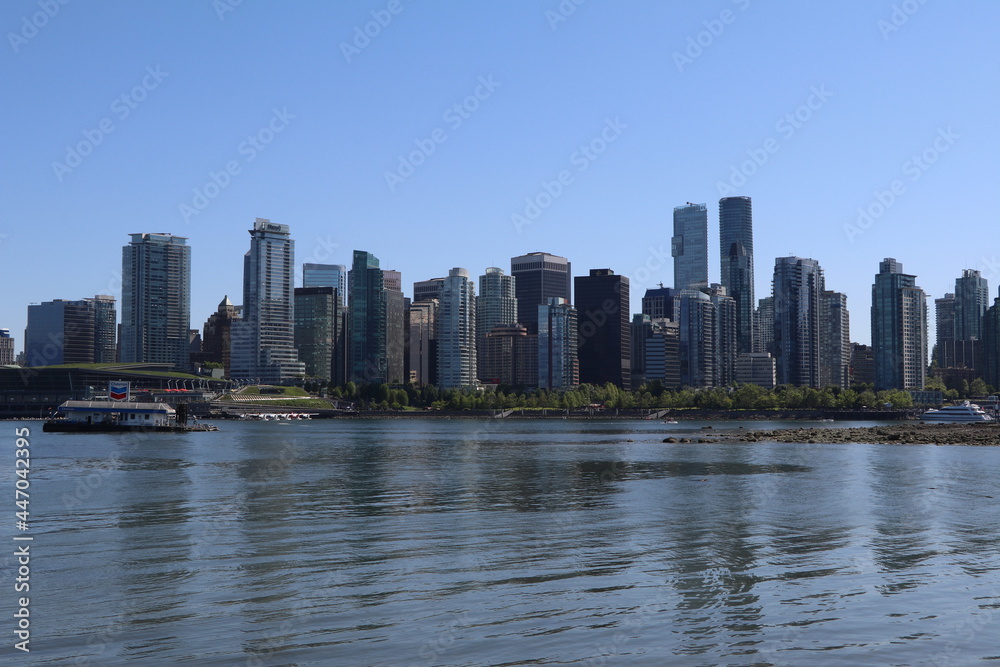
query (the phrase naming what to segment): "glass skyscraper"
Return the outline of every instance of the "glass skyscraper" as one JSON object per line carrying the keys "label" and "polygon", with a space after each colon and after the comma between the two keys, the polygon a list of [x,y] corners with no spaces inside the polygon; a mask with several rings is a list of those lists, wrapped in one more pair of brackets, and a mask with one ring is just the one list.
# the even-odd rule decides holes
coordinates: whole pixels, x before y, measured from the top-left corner
{"label": "glass skyscraper", "polygon": [[231,332],[232,345],[231,370],[233,377],[255,380],[264,383],[278,383],[305,376],[305,366],[299,359],[294,343],[294,242],[291,238],[288,225],[271,223],[268,219],[257,218],[251,231],[251,247],[244,257],[244,279],[243,318],[233,322]]}
{"label": "glass skyscraper", "polygon": [[753,321],[755,302],[754,291],[753,231],[751,198],[744,196],[722,198],[719,202],[721,283],[736,303],[737,353],[748,353],[753,351],[754,326]]}
{"label": "glass skyscraper", "polygon": [[186,245],[187,238],[168,234],[138,233],[131,235],[131,243],[123,248],[122,287],[122,319],[120,333],[120,362],[133,362],[173,363],[176,370],[187,370],[189,366],[190,292],[190,247]]}
{"label": "glass skyscraper", "polygon": [[562,298],[571,303],[571,264],[566,258],[542,252],[533,252],[522,256],[511,258],[511,274],[515,279],[515,295],[517,299],[517,318],[519,323],[525,326],[530,334],[538,332],[538,305],[547,305],[550,298]]}
{"label": "glass skyscraper", "polygon": [[355,249],[349,280],[350,285],[349,352],[350,366],[349,379],[357,384],[381,384],[387,382],[387,298],[384,273],[379,267],[379,259],[370,253]]}
{"label": "glass skyscraper", "polygon": [[820,371],[821,359],[821,296],[825,286],[822,270],[817,260],[797,257],[780,257],[775,260],[773,283],[774,315],[774,347],[777,370],[777,380],[779,384],[790,384],[800,386],[817,387],[821,385]]}
{"label": "glass skyscraper", "polygon": [[708,286],[708,240],[707,205],[689,203],[684,206],[674,207],[673,220],[673,236],[671,240],[671,253],[674,260],[674,288],[680,290]]}
{"label": "glass skyscraper", "polygon": [[346,304],[347,286],[347,268],[343,265],[304,263],[302,268],[303,274],[302,287],[334,287],[337,291],[338,305],[343,308]]}

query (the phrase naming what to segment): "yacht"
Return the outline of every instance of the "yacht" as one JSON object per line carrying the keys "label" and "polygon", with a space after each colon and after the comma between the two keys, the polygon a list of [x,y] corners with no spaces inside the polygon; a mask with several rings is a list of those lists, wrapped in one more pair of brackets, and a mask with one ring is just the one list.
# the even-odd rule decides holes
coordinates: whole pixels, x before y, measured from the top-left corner
{"label": "yacht", "polygon": [[993,418],[984,411],[980,406],[973,404],[968,401],[964,401],[961,405],[955,405],[945,406],[939,409],[931,409],[921,415],[921,419],[926,422],[941,423],[986,422],[993,421]]}

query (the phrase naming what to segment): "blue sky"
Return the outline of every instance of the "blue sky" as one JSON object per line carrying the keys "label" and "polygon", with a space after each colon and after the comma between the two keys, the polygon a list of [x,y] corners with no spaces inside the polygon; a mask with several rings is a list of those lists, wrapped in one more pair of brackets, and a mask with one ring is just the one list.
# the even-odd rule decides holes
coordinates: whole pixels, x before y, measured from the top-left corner
{"label": "blue sky", "polygon": [[349,264],[352,249],[368,250],[403,275],[404,289],[460,265],[478,277],[488,265],[509,269],[510,256],[542,250],[570,258],[576,275],[604,266],[631,277],[633,313],[644,288],[673,282],[669,253],[673,207],[689,201],[710,205],[710,279],[719,280],[717,200],[727,193],[753,197],[757,298],[769,294],[774,257],[792,254],[821,261],[829,289],[847,292],[853,340],[869,342],[870,287],[882,257],[895,256],[933,298],[951,290],[963,268],[981,268],[995,296],[1000,277],[995,197],[1000,166],[1000,4],[987,0],[957,3],[877,0],[813,3],[714,0],[710,2],[502,1],[257,2],[232,0],[141,3],[7,0],[0,7],[4,88],[0,257],[8,286],[0,295],[0,321],[22,345],[27,304],[56,298],[73,299],[120,291],[121,249],[133,232],[167,232],[188,237],[193,250],[191,324],[199,328],[225,294],[241,303],[242,260],[255,216],[291,225],[298,260]]}

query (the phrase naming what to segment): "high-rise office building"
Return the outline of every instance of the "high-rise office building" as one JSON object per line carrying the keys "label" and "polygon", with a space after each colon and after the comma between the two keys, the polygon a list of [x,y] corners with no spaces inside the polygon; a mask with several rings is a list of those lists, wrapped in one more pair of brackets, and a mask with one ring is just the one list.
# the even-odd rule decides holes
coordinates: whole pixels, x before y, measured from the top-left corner
{"label": "high-rise office building", "polygon": [[387,298],[384,282],[384,273],[379,267],[379,260],[370,253],[355,249],[349,279],[350,288],[349,305],[349,350],[350,366],[349,379],[357,384],[380,384],[387,382]]}
{"label": "high-rise office building", "polygon": [[339,302],[338,306],[342,307],[346,306],[347,286],[347,269],[345,265],[310,263],[303,263],[302,268],[303,274],[302,287],[332,287],[336,289]]}
{"label": "high-rise office building", "polygon": [[407,380],[405,370],[407,341],[405,336],[408,322],[408,307],[402,291],[401,272],[392,270],[383,270],[386,301],[386,379],[389,384],[404,384]]}
{"label": "high-rise office building", "polygon": [[190,291],[190,249],[186,238],[168,234],[139,233],[131,235],[131,243],[123,248],[122,286],[122,307],[120,337],[120,362],[134,362],[173,363],[176,370],[187,370],[189,365]]}
{"label": "high-rise office building", "polygon": [[680,369],[680,329],[678,323],[664,318],[650,320],[650,325],[646,337],[637,341],[633,339],[632,344],[633,348],[641,345],[644,349],[643,359],[645,366],[642,380],[647,383],[658,382],[666,389],[675,389],[681,386]]}
{"label": "high-rise office building", "polygon": [[947,293],[941,298],[935,299],[936,336],[934,350],[934,357],[939,367],[948,368],[956,366],[953,355],[956,336],[956,298],[954,293]]}
{"label": "high-rise office building", "polygon": [[253,228],[248,230],[251,237],[250,248],[244,257],[243,304],[243,317],[231,323],[231,370],[233,377],[253,380],[263,383],[281,383],[303,377],[305,373],[305,366],[299,359],[295,345],[294,318],[294,242],[291,238],[288,225],[272,223],[269,219],[256,218]]}
{"label": "high-rise office building", "polygon": [[116,355],[115,336],[115,301],[111,296],[99,295],[97,297],[79,300],[56,300],[28,306],[25,336],[25,365],[32,366],[85,363],[114,363]]}
{"label": "high-rise office building", "polygon": [[774,301],[773,296],[770,296],[759,299],[757,309],[754,316],[754,323],[755,331],[754,342],[755,352],[758,353],[766,352],[773,353],[774,335]]}
{"label": "high-rise office building", "polygon": [[484,339],[485,354],[479,353],[483,361],[480,380],[484,382],[510,385],[516,387],[536,387],[538,377],[537,364],[537,335],[528,333],[526,328],[519,324],[494,326]]}
{"label": "high-rise office building", "polygon": [[417,386],[432,385],[437,385],[437,356],[436,319],[439,303],[438,299],[414,301],[409,307],[408,347],[409,361],[409,382]]}
{"label": "high-rise office building", "polygon": [[715,308],[715,325],[714,362],[715,366],[714,377],[716,386],[727,386],[735,382],[735,369],[738,345],[737,306],[735,299],[728,295],[727,290],[724,286],[717,284],[712,284],[706,292]]}
{"label": "high-rise office building", "polygon": [[591,269],[588,276],[579,276],[574,279],[579,339],[578,350],[580,383],[601,385],[610,382],[626,390],[631,389],[631,335],[629,311],[630,299],[629,278],[617,275],[610,269]]}
{"label": "high-rise office building", "polygon": [[850,382],[851,385],[868,384],[874,385],[875,379],[875,365],[874,354],[872,346],[856,343],[851,343]]}
{"label": "high-rise office building", "polygon": [[820,297],[825,287],[822,269],[816,260],[797,257],[780,257],[775,260],[773,283],[774,315],[774,340],[773,344],[778,383],[812,387],[820,387],[820,371],[821,330],[820,325]]}
{"label": "high-rise office building", "polygon": [[529,333],[537,332],[538,305],[548,305],[548,299],[555,297],[565,299],[568,303],[572,303],[571,294],[572,285],[571,264],[566,258],[542,252],[534,252],[511,259],[511,275],[515,280],[515,296],[517,300],[517,321],[528,329]]}
{"label": "high-rise office building", "polygon": [[485,342],[486,338],[494,328],[500,326],[509,327],[517,322],[517,300],[515,296],[515,280],[513,276],[505,275],[504,271],[497,267],[489,267],[479,279],[479,293],[476,299],[476,316],[477,350],[478,357],[477,370],[480,379],[486,380],[488,376],[486,365],[487,352]]}
{"label": "high-rise office building", "polygon": [[978,270],[964,269],[960,278],[956,279],[955,290],[955,340],[980,340],[982,336],[982,318],[989,306],[989,292],[987,279],[983,278]]}
{"label": "high-rise office building", "polygon": [[0,366],[5,365],[12,365],[15,363],[14,342],[14,338],[11,337],[9,329],[4,328],[0,330]]}
{"label": "high-rise office building", "polygon": [[659,288],[650,288],[646,290],[641,302],[642,314],[648,315],[651,320],[658,319],[665,319],[674,320],[674,300],[678,291],[660,284]]}
{"label": "high-rise office building", "polygon": [[443,283],[437,322],[437,360],[439,385],[444,389],[473,387],[476,382],[476,327],[474,282],[470,280],[469,272],[463,268],[453,268]]}
{"label": "high-rise office building", "polygon": [[824,387],[832,385],[847,389],[850,385],[851,345],[849,323],[849,315],[847,307],[847,296],[839,292],[824,290],[820,296],[820,330],[821,338],[820,361],[820,386]]}
{"label": "high-rise office building", "polygon": [[716,351],[715,346],[718,339],[716,332],[717,317],[716,308],[708,294],[700,290],[686,289],[679,292],[676,301],[675,310],[679,327],[679,359],[681,384],[693,388],[709,387],[716,386]]}
{"label": "high-rise office building", "polygon": [[636,389],[646,383],[646,362],[645,357],[646,353],[645,344],[646,339],[652,335],[652,320],[649,314],[641,313],[632,315],[630,339],[631,337],[631,386]]}
{"label": "high-rise office building", "polygon": [[537,306],[536,322],[538,327],[537,340],[537,355],[538,387],[542,389],[571,389],[579,385],[578,340],[578,312],[565,298],[551,297],[548,302]]}
{"label": "high-rise office building", "polygon": [[901,264],[892,258],[886,258],[881,263],[872,288],[871,324],[875,366],[875,390],[892,389],[923,389],[926,369],[927,319],[926,294],[915,283],[915,275],[903,274]]}
{"label": "high-rise office building", "polygon": [[995,388],[1000,387],[1000,296],[998,296],[984,315],[982,324],[983,334],[983,351],[982,376],[986,383]]}
{"label": "high-rise office building", "polygon": [[94,363],[115,363],[117,359],[117,320],[116,303],[114,297],[109,295],[97,295],[93,298],[84,299],[84,301],[89,302],[93,312],[94,322]]}
{"label": "high-rise office building", "polygon": [[329,286],[295,288],[295,345],[307,376],[327,381],[331,385],[336,386],[344,383],[345,352],[346,346],[344,325],[346,320],[345,310],[341,307],[336,288]]}
{"label": "high-rise office building", "polygon": [[413,302],[440,300],[441,292],[445,278],[433,278],[428,280],[414,282],[413,287]]}
{"label": "high-rise office building", "polygon": [[752,209],[751,198],[743,196],[721,198],[719,203],[721,284],[727,289],[727,294],[735,300],[737,340],[738,353],[748,353],[753,351],[753,339],[754,331],[753,322],[755,306]]}
{"label": "high-rise office building", "polygon": [[707,205],[689,203],[684,206],[675,207],[673,214],[673,234],[671,242],[671,253],[674,259],[674,288],[678,290],[708,287],[708,238]]}

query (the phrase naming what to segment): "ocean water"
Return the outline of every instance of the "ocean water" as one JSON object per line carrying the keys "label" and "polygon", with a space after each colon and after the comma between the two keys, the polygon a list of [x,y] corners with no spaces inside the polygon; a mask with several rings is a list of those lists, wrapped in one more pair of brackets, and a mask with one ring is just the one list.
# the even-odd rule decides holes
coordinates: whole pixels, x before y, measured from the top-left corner
{"label": "ocean water", "polygon": [[[674,425],[648,421],[393,419],[296,422],[218,422],[219,433],[44,435],[38,422],[8,423],[12,460],[15,425],[31,427],[31,522],[27,533],[9,528],[2,568],[8,620],[16,609],[14,535],[31,535],[31,653],[15,651],[12,620],[2,652],[37,664],[378,665],[955,665],[1000,658],[1000,449],[953,446],[744,443],[661,443],[668,434],[690,437],[742,426],[774,429],[776,423],[692,422]],[[9,474],[7,495],[13,502],[14,474]]]}

